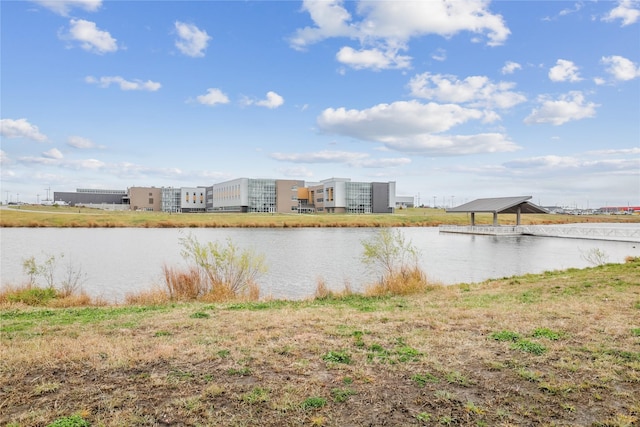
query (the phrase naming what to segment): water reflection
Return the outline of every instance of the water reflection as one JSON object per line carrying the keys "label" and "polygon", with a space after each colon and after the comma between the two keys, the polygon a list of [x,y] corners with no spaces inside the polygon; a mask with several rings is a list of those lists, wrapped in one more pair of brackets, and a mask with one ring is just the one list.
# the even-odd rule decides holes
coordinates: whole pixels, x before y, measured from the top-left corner
{"label": "water reflection", "polygon": [[[201,242],[230,239],[240,248],[249,248],[264,255],[270,271],[259,280],[263,296],[297,299],[313,295],[318,280],[324,280],[331,289],[340,290],[347,284],[355,291],[360,291],[377,276],[361,263],[362,240],[372,237],[379,230],[374,228],[214,229],[51,229],[7,228],[1,230],[1,284],[21,283],[27,279],[21,268],[23,260],[31,256],[44,261],[46,255],[65,254],[63,261],[81,267],[87,278],[83,289],[93,296],[100,296],[111,301],[121,301],[128,292],[144,290],[160,283],[161,265],[180,266],[186,264],[180,254],[179,239],[190,232]],[[625,256],[640,256],[639,244],[632,243],[520,236],[482,236],[439,233],[437,228],[403,228],[402,233],[421,251],[420,263],[430,279],[446,284],[482,281],[488,279],[574,267],[582,268],[589,265],[582,255],[587,251],[597,248],[607,254],[610,262],[623,262]]]}

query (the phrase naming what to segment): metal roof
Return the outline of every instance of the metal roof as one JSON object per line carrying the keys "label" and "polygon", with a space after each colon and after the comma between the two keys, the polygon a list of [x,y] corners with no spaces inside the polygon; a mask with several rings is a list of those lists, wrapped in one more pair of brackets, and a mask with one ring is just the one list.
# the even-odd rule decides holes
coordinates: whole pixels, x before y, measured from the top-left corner
{"label": "metal roof", "polygon": [[516,197],[510,197],[490,198],[478,199],[450,209],[446,209],[447,213],[489,212],[494,213],[517,213],[520,206],[520,212],[524,214],[541,213],[549,213],[544,209],[527,201],[533,196],[518,196]]}

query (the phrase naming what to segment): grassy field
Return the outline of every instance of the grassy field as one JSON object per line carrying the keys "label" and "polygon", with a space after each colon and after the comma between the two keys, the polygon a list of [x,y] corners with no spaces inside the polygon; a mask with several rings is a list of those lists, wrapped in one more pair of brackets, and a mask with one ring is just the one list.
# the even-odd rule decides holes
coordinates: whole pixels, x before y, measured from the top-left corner
{"label": "grassy field", "polygon": [[[160,228],[213,227],[376,227],[437,226],[442,224],[467,225],[471,222],[467,214],[447,214],[443,209],[417,208],[399,210],[393,214],[369,214],[365,215],[329,214],[222,214],[188,213],[139,212],[131,211],[113,212],[87,208],[30,206],[26,205],[19,208],[0,209],[0,227],[137,227]],[[534,215],[522,215],[522,224],[555,224],[585,222],[640,222],[640,215],[587,215],[583,216],[565,215]],[[477,225],[491,224],[493,220],[492,214],[476,214]],[[509,225],[516,223],[516,216],[511,214],[499,215],[500,224]]]}
{"label": "grassy field", "polygon": [[640,423],[640,258],[622,264],[609,264],[587,269],[550,272],[447,287],[434,286],[417,295],[398,297],[331,296],[305,301],[277,301],[173,304],[62,308],[32,307],[6,303],[0,307],[0,426],[212,426],[358,426],[457,425],[480,426],[631,426]]}

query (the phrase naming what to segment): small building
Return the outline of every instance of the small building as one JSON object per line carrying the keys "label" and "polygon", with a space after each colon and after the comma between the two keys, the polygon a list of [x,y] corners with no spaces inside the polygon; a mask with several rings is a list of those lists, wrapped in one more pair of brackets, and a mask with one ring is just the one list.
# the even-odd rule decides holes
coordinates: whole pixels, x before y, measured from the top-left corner
{"label": "small building", "polygon": [[518,196],[514,197],[488,198],[478,199],[446,210],[447,213],[470,213],[471,226],[475,226],[475,213],[493,213],[493,226],[498,226],[498,214],[516,214],[516,225],[520,225],[521,221],[521,214],[545,214],[549,212],[541,207],[529,202],[532,196]]}

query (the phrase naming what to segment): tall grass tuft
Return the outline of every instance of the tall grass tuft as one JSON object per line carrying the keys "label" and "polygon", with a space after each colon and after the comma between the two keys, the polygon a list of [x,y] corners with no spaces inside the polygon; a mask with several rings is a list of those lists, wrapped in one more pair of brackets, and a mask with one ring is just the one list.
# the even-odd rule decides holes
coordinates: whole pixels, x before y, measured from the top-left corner
{"label": "tall grass tuft", "polygon": [[423,293],[429,290],[431,287],[428,282],[426,275],[418,266],[404,268],[387,275],[377,283],[367,286],[365,290],[365,295],[370,296],[401,295],[409,295]]}
{"label": "tall grass tuft", "polygon": [[194,266],[189,267],[185,270],[180,270],[170,267],[165,264],[163,267],[163,278],[165,287],[171,300],[194,300],[203,295],[209,292],[209,288],[207,284],[201,277],[199,269]]}

